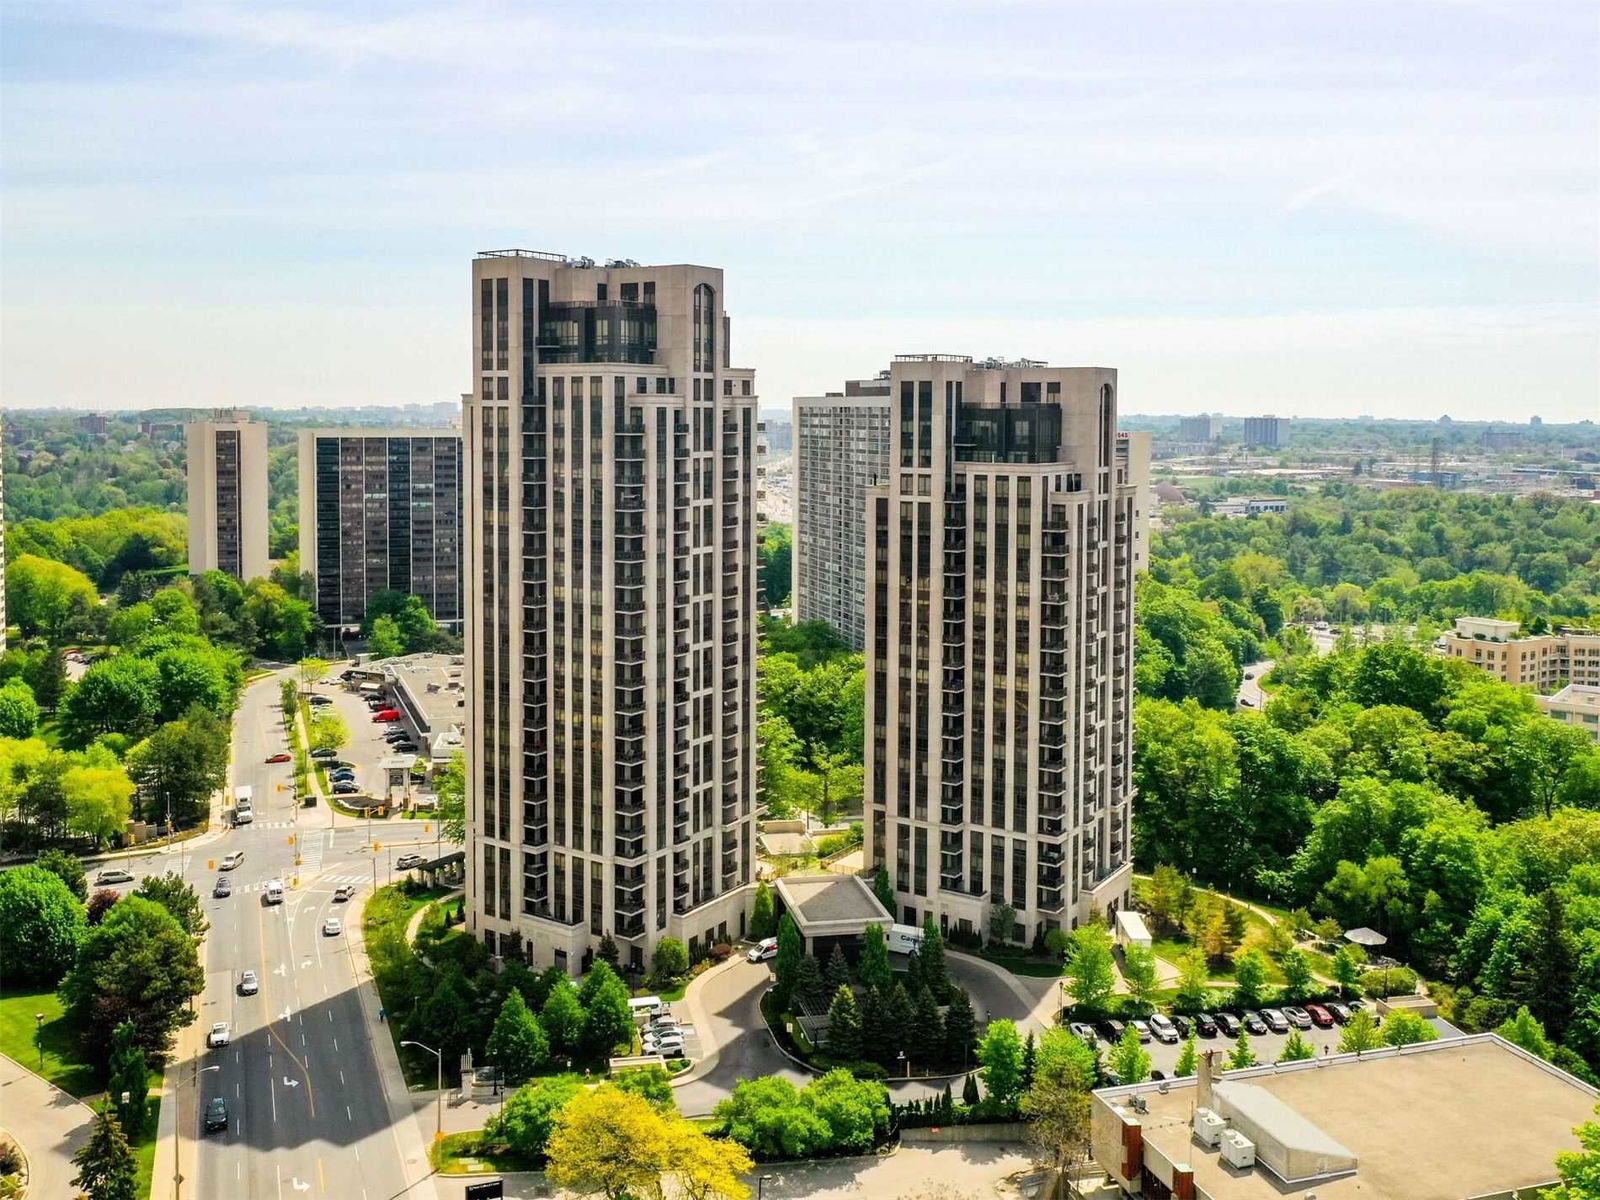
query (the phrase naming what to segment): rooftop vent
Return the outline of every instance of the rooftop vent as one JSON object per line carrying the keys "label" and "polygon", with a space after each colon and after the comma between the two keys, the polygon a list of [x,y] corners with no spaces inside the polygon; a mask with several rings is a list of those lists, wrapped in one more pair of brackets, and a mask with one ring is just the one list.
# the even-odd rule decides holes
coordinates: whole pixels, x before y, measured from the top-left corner
{"label": "rooftop vent", "polygon": [[1202,1107],[1195,1110],[1193,1121],[1193,1133],[1206,1146],[1216,1148],[1226,1128],[1226,1123],[1220,1116],[1210,1109]]}
{"label": "rooftop vent", "polygon": [[1227,1130],[1222,1134],[1220,1147],[1223,1160],[1236,1169],[1249,1169],[1255,1165],[1255,1144],[1248,1138],[1237,1130]]}

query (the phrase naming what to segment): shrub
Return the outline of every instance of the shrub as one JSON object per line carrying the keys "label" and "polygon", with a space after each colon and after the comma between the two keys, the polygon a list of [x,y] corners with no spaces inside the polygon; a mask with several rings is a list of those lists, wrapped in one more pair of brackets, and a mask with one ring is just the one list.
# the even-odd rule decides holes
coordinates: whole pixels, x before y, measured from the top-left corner
{"label": "shrub", "polygon": [[7,1139],[0,1141],[0,1175],[7,1175],[12,1174],[20,1170],[22,1165],[20,1152],[14,1143]]}
{"label": "shrub", "polygon": [[1391,967],[1386,971],[1382,969],[1368,970],[1361,975],[1360,984],[1363,994],[1370,998],[1385,998],[1384,988],[1387,986],[1389,996],[1410,994],[1415,992],[1419,978],[1415,971],[1406,967]]}
{"label": "shrub", "polygon": [[718,943],[712,947],[710,954],[711,961],[718,963],[725,961],[732,955],[733,951],[732,945],[725,943]]}
{"label": "shrub", "polygon": [[878,1063],[870,1061],[859,1061],[839,1064],[850,1072],[855,1079],[881,1082],[887,1079],[888,1073],[885,1067]]}

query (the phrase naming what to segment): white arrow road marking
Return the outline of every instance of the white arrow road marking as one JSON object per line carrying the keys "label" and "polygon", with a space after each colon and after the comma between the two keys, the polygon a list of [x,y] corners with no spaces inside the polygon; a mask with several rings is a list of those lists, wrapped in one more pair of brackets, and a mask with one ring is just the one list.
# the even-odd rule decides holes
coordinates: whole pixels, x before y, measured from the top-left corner
{"label": "white arrow road marking", "polygon": [[273,973],[281,976],[286,974],[287,970],[286,964],[281,964],[274,969]]}
{"label": "white arrow road marking", "polygon": [[283,1082],[286,1087],[295,1087],[299,1086],[299,1082],[285,1075]]}
{"label": "white arrow road marking", "polygon": [[292,1016],[292,1010],[286,1007],[279,1015],[279,1019],[286,1021],[290,1020]]}
{"label": "white arrow road marking", "polygon": [[296,1177],[292,1177],[292,1187],[297,1192],[304,1192],[309,1191],[311,1187],[311,1183],[301,1181]]}

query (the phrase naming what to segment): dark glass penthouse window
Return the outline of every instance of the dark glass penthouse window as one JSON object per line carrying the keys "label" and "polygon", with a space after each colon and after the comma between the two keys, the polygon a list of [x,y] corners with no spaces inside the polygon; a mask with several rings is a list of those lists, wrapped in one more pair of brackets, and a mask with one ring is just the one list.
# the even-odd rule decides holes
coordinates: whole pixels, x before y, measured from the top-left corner
{"label": "dark glass penthouse window", "polygon": [[958,426],[956,434],[956,452],[959,461],[976,462],[1048,463],[1059,461],[1062,419],[1059,404],[1040,404],[1026,409],[962,406],[958,411]]}

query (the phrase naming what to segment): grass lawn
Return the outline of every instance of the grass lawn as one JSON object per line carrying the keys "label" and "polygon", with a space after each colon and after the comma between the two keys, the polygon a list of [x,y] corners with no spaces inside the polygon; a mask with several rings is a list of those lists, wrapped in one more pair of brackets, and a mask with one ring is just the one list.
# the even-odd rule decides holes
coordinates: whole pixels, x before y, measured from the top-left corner
{"label": "grass lawn", "polygon": [[1015,975],[1024,976],[1054,978],[1062,976],[1065,968],[1062,962],[1051,960],[1043,960],[1020,954],[1007,954],[985,950],[979,955],[984,959],[997,965]]}
{"label": "grass lawn", "polygon": [[485,1148],[482,1137],[483,1130],[446,1134],[443,1140],[431,1146],[429,1152],[431,1161],[440,1174],[456,1174],[486,1172],[520,1172],[540,1170],[544,1162],[502,1149]]}
{"label": "grass lawn", "polygon": [[[0,1051],[73,1096],[82,1097],[97,1091],[92,1067],[83,1055],[78,1032],[64,1015],[61,1003],[54,991],[7,990],[0,992]],[[43,1068],[35,1042],[35,1013],[46,1014],[42,1028]]]}
{"label": "grass lawn", "polygon": [[[158,1128],[161,1103],[159,1095],[152,1095],[149,1099],[149,1114],[146,1131],[134,1145],[137,1168],[137,1197],[141,1200],[148,1200],[151,1190],[153,1169],[157,1140],[156,1132]],[[152,1079],[152,1089],[160,1086],[160,1079]]]}

